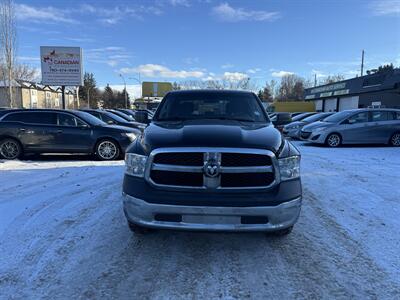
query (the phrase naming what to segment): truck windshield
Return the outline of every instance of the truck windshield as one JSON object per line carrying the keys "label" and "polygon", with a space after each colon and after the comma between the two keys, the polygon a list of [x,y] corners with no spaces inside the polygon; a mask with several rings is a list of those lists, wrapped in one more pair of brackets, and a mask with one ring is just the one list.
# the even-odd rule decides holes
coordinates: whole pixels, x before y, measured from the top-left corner
{"label": "truck windshield", "polygon": [[257,98],[251,93],[217,92],[189,92],[179,93],[170,93],[164,98],[153,120],[158,121],[177,121],[203,119],[212,119],[235,120],[245,122],[269,122],[268,118]]}

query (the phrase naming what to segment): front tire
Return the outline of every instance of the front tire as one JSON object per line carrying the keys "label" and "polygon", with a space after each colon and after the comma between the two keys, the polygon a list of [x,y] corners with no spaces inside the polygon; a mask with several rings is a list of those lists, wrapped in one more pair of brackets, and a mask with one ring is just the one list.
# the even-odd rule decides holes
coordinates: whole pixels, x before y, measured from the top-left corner
{"label": "front tire", "polygon": [[333,133],[329,135],[328,136],[326,139],[326,145],[330,147],[337,147],[341,145],[342,141],[341,136],[339,134]]}
{"label": "front tire", "polygon": [[396,132],[398,133],[394,133],[391,138],[390,141],[391,146],[398,147],[400,147],[400,132]]}
{"label": "front tire", "polygon": [[17,140],[9,138],[3,139],[5,140],[0,141],[0,157],[2,157],[5,159],[11,160],[19,158],[22,154],[23,152],[21,144],[17,141]]}
{"label": "front tire", "polygon": [[120,153],[120,149],[118,143],[110,139],[105,139],[100,141],[99,141],[96,146],[96,155],[98,159],[106,161],[119,159]]}

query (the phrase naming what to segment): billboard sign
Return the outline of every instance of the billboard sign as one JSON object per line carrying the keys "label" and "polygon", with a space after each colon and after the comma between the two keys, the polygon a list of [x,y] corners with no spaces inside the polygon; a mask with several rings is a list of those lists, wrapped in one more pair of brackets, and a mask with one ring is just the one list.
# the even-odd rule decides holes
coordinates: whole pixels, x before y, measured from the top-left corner
{"label": "billboard sign", "polygon": [[172,84],[169,82],[143,82],[142,85],[142,97],[164,97],[168,92],[172,90]]}
{"label": "billboard sign", "polygon": [[61,86],[83,86],[83,76],[82,49],[79,47],[54,47],[42,46],[40,49],[41,62],[42,84],[46,85]]}

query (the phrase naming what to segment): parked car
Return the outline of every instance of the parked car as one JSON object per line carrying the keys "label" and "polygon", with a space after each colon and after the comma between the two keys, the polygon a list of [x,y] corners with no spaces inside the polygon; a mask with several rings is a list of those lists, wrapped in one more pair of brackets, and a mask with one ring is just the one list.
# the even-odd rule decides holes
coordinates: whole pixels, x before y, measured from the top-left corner
{"label": "parked car", "polygon": [[298,114],[294,116],[292,116],[292,122],[300,121],[312,115],[316,114],[316,112],[304,112],[299,114]]}
{"label": "parked car", "polygon": [[113,113],[105,110],[97,109],[82,109],[82,111],[86,112],[101,120],[106,123],[110,125],[116,125],[134,128],[142,131],[144,127],[146,126],[141,123],[133,121],[128,121]]}
{"label": "parked car", "polygon": [[135,111],[131,109],[116,109],[116,110],[132,117],[133,119],[134,121],[135,119]]}
{"label": "parked car", "polygon": [[291,117],[293,118],[298,115],[305,113],[303,112],[291,112]]}
{"label": "parked car", "polygon": [[286,124],[288,124],[292,122],[291,114],[287,112],[278,112],[273,116],[272,115],[271,120],[275,127],[277,129],[281,132]]}
{"label": "parked car", "polygon": [[139,130],[131,128],[118,126],[110,126],[98,119],[87,113],[79,111],[65,110],[26,109],[22,110],[10,111],[0,118],[0,156],[6,159],[15,159],[26,153],[82,153],[95,154],[100,160],[113,160],[121,157],[130,143],[140,134]]}
{"label": "parked car", "polygon": [[316,143],[325,144],[331,147],[336,147],[342,144],[390,144],[394,146],[400,146],[400,110],[392,109],[355,109],[353,110],[348,110],[336,113],[326,118],[321,122],[317,122],[303,127],[300,134],[301,139]]}
{"label": "parked car", "polygon": [[301,130],[303,127],[314,122],[316,122],[322,120],[327,117],[333,114],[333,112],[327,112],[325,113],[320,113],[314,114],[305,118],[300,121],[296,121],[292,122],[289,124],[284,126],[283,131],[284,135],[295,139],[299,139]]}
{"label": "parked car", "polygon": [[126,155],[126,170],[123,184],[124,210],[130,229],[135,232],[143,232],[147,228],[225,231],[255,231],[274,232],[281,235],[288,234],[299,217],[302,195],[299,166],[301,153],[273,127],[260,101],[254,93],[239,91],[190,90],[169,92],[163,99],[149,126],[145,128],[142,138],[136,140],[128,149]]}
{"label": "parked car", "polygon": [[133,117],[125,113],[118,110],[110,109],[105,109],[105,110],[114,114],[120,117],[129,122],[133,122],[136,120]]}

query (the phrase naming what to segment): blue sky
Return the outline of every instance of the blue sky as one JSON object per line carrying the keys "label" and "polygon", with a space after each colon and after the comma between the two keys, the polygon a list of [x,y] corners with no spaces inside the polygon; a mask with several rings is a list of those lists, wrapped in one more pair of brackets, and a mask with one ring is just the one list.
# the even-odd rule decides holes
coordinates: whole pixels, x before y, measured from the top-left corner
{"label": "blue sky", "polygon": [[384,63],[392,63],[400,67],[400,0],[251,0],[225,0],[153,0],[139,1],[117,0],[111,1],[101,0],[93,1],[89,0],[16,1],[18,28],[18,60],[39,68],[39,49],[40,45],[57,46],[80,46],[84,50],[84,70],[94,73],[100,87],[108,83],[119,89],[123,80],[117,75],[123,72],[132,93],[138,94],[136,79],[140,71],[142,81],[172,81],[203,80],[215,78],[238,78],[248,76],[261,86],[267,80],[276,79],[285,74],[294,73],[309,79],[313,78],[315,73],[321,79],[330,74],[342,74],[350,78],[359,73],[361,50],[366,50],[366,68],[373,68]]}

